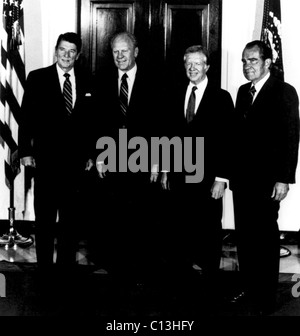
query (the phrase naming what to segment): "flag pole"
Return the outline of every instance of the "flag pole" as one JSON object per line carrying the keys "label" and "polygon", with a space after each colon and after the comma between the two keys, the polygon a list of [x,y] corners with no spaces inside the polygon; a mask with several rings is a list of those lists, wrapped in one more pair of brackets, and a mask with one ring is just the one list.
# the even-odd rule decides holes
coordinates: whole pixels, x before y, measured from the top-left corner
{"label": "flag pole", "polygon": [[22,247],[23,248],[28,247],[32,245],[34,241],[32,236],[27,237],[23,237],[20,233],[18,233],[14,226],[15,220],[15,216],[14,195],[14,178],[12,178],[12,180],[10,184],[10,202],[8,210],[9,228],[8,233],[4,234],[0,239],[0,247],[5,247],[6,250],[10,248]]}

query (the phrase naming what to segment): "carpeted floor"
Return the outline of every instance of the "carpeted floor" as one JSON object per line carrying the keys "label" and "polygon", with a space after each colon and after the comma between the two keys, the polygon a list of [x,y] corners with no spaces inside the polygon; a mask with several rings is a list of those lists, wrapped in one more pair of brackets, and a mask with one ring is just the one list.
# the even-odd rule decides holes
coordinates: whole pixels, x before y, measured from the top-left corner
{"label": "carpeted floor", "polygon": [[[238,309],[227,304],[225,299],[237,291],[237,287],[239,272],[235,271],[220,271],[218,279],[218,286],[214,301],[209,301],[209,295],[204,299],[202,295],[206,291],[200,275],[197,283],[189,284],[174,284],[171,280],[140,287],[131,287],[122,283],[112,281],[107,274],[96,272],[93,266],[81,265],[71,273],[63,276],[55,271],[42,275],[38,273],[35,263],[12,263],[0,261],[0,274],[3,274],[0,286],[0,295],[5,293],[5,297],[0,297],[0,316],[67,316],[98,317],[106,319],[129,318],[143,318],[170,319],[174,318],[198,320],[202,318],[211,317],[252,316],[252,312],[243,307]],[[300,283],[300,276],[285,273],[280,275],[280,280],[278,294],[278,309],[272,316],[300,316]],[[3,287],[3,278],[6,282]]]}

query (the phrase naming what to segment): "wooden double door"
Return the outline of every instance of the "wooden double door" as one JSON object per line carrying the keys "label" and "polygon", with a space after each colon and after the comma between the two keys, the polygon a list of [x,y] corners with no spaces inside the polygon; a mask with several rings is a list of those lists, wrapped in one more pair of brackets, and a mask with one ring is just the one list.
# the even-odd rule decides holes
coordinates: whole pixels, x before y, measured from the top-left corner
{"label": "wooden double door", "polygon": [[156,71],[158,76],[164,75],[173,77],[183,73],[183,55],[186,48],[192,45],[201,44],[207,47],[211,55],[211,67],[208,74],[214,82],[220,83],[221,57],[221,0],[90,0],[79,0],[78,4],[79,12],[79,29],[83,40],[82,61],[92,74],[96,74],[112,66],[112,55],[110,47],[110,39],[115,33],[126,30],[136,35],[139,46],[139,53],[137,61],[149,66],[149,71]]}

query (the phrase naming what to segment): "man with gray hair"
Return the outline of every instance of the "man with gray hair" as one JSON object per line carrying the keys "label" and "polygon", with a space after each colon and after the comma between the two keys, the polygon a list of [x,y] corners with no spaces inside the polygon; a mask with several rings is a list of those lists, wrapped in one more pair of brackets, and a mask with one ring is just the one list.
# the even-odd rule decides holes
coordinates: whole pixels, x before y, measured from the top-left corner
{"label": "man with gray hair", "polygon": [[[220,264],[222,244],[222,198],[224,194],[229,173],[228,163],[230,146],[230,133],[229,128],[234,108],[232,98],[228,92],[213,84],[207,74],[210,68],[210,57],[206,48],[200,45],[195,45],[186,49],[184,56],[184,64],[186,76],[186,80],[175,84],[170,87],[170,92],[167,96],[173,99],[167,102],[168,114],[166,126],[170,136],[178,136],[182,138],[190,137],[195,141],[199,137],[204,137],[204,178],[196,183],[187,183],[186,176],[188,172],[176,173],[172,172],[163,174],[162,183],[165,189],[170,189],[170,211],[173,215],[169,219],[169,227],[173,237],[171,245],[170,259],[178,273],[182,273],[182,279],[198,278],[192,264],[196,264],[201,267],[205,278],[207,280],[205,289],[211,297],[216,290],[213,286],[216,282]],[[193,148],[194,160],[196,156],[195,148]],[[182,271],[177,270],[181,265]]]}
{"label": "man with gray hair", "polygon": [[[112,274],[117,274],[117,278],[124,282],[128,280],[133,285],[144,283],[157,273],[154,269],[159,258],[158,248],[152,248],[155,243],[155,222],[151,220],[154,209],[148,206],[155,200],[151,198],[152,190],[150,182],[151,168],[146,167],[146,171],[130,171],[130,166],[125,161],[125,166],[121,167],[124,156],[130,157],[133,151],[127,146],[132,138],[139,137],[150,141],[151,136],[154,136],[155,123],[160,109],[160,99],[158,85],[155,77],[145,64],[137,64],[136,60],[139,53],[139,49],[136,37],[127,31],[115,34],[111,41],[112,54],[115,67],[106,74],[100,74],[96,83],[95,96],[99,98],[99,112],[97,111],[99,122],[95,123],[101,127],[97,133],[97,138],[105,136],[112,138],[117,146],[116,171],[108,171],[106,166],[102,160],[97,160],[96,165],[100,179],[103,181],[103,186],[107,190],[101,204],[105,201],[104,214],[108,222],[104,222],[106,238],[105,249],[102,254],[103,258],[97,261]],[[118,147],[120,133],[127,135],[127,143],[123,143]]]}

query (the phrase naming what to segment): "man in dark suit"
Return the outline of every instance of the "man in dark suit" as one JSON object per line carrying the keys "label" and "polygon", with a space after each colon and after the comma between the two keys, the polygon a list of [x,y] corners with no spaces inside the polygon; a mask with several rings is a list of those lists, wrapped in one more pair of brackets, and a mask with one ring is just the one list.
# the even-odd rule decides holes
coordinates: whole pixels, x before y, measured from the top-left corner
{"label": "man in dark suit", "polygon": [[236,102],[234,130],[235,139],[235,155],[233,159],[232,174],[230,184],[233,191],[236,237],[240,271],[242,276],[243,292],[239,294],[231,301],[235,303],[248,300],[258,312],[266,313],[274,309],[276,301],[276,293],[279,271],[279,230],[277,220],[280,203],[287,195],[290,183],[295,183],[295,173],[297,164],[299,135],[299,124],[298,97],[295,90],[292,86],[277,79],[270,73],[272,62],[272,50],[261,41],[253,41],[246,45],[242,53],[243,73],[249,83],[242,85],[239,89]]}
{"label": "man in dark suit", "polygon": [[88,161],[85,120],[88,120],[86,105],[88,97],[88,82],[86,76],[74,65],[81,51],[81,39],[76,33],[66,33],[59,36],[56,44],[55,51],[57,62],[51,66],[30,72],[27,79],[22,105],[22,112],[19,133],[19,144],[21,163],[26,167],[34,167],[34,202],[36,233],[36,249],[38,265],[42,268],[49,269],[54,261],[54,242],[57,237],[57,264],[68,267],[75,264],[76,258],[76,225],[78,217],[78,189],[80,185],[80,179],[86,169]]}
{"label": "man in dark suit", "polygon": [[[167,105],[169,111],[165,129],[169,129],[169,137],[179,136],[183,142],[190,136],[193,140],[193,146],[196,145],[195,140],[200,137],[204,137],[204,163],[204,175],[202,180],[192,182],[187,180],[189,173],[184,170],[180,173],[172,172],[162,174],[162,184],[165,189],[170,189],[170,209],[165,213],[174,215],[169,222],[169,239],[169,260],[172,260],[173,267],[182,278],[189,280],[188,274],[194,277],[193,263],[202,268],[207,287],[205,289],[211,295],[219,291],[213,287],[217,280],[217,275],[220,265],[222,242],[222,199],[226,187],[228,175],[228,164],[229,140],[230,134],[229,127],[234,108],[232,98],[228,92],[213,84],[207,75],[210,65],[210,59],[208,51],[202,46],[196,45],[190,47],[184,52],[184,63],[187,80],[172,88],[167,97],[172,97],[172,101],[168,100]],[[192,159],[194,164],[200,149],[194,147],[189,151],[193,153]],[[184,157],[189,150],[185,148]]]}
{"label": "man in dark suit", "polygon": [[[148,141],[154,135],[152,126],[156,120],[156,115],[159,108],[158,84],[154,85],[154,78],[148,68],[144,70],[143,65],[135,63],[139,50],[135,36],[127,32],[122,32],[113,37],[111,43],[112,52],[115,68],[106,75],[101,73],[96,84],[96,91],[95,98],[100,97],[98,107],[101,103],[101,111],[97,111],[99,122],[95,122],[97,126],[96,133],[98,139],[107,136],[115,140],[117,150],[116,167],[115,172],[107,168],[102,160],[97,159],[96,166],[103,183],[100,201],[105,204],[101,217],[103,225],[101,225],[103,240],[102,249],[99,253],[100,259],[102,254],[104,266],[109,272],[121,275],[120,279],[134,283],[147,281],[155,273],[152,268],[155,264],[157,250],[153,234],[155,230],[155,223],[149,224],[155,204],[151,196],[152,192],[150,184],[150,169],[147,165],[139,171],[132,171],[128,163],[128,159],[134,151],[128,148],[128,143],[135,137],[139,137]],[[120,131],[125,132],[126,136],[125,140],[120,143]]]}

